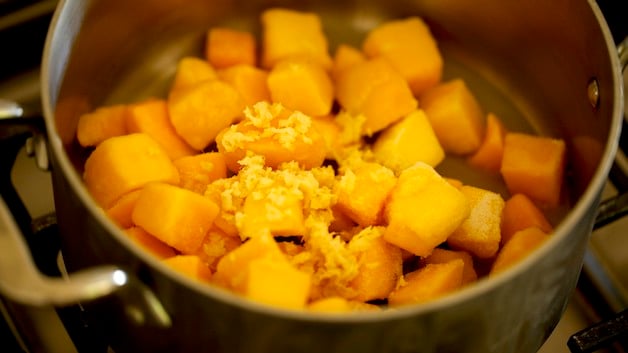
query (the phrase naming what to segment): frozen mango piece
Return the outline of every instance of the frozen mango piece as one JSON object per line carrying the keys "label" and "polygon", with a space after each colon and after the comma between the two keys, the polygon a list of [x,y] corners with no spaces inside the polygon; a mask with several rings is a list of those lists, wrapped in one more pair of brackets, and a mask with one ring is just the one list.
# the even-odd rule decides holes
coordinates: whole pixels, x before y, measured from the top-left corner
{"label": "frozen mango piece", "polygon": [[207,234],[203,241],[201,246],[197,254],[214,272],[218,262],[223,256],[239,247],[242,243],[240,237],[227,234],[214,226]]}
{"label": "frozen mango piece", "polygon": [[127,129],[129,133],[145,133],[150,136],[159,143],[171,159],[176,159],[185,156],[189,156],[197,153],[197,151],[188,145],[177,133],[171,123],[168,114],[167,104],[165,100],[156,99],[146,101],[129,105],[128,110]]}
{"label": "frozen mango piece", "polygon": [[470,214],[454,232],[448,237],[447,242],[452,248],[465,250],[480,258],[492,258],[498,251],[501,239],[501,232],[500,227],[502,212],[504,205],[504,201],[500,194],[480,188],[464,185],[460,189],[467,199],[470,206]]}
{"label": "frozen mango piece", "polygon": [[530,227],[515,233],[509,241],[502,247],[497,256],[490,271],[489,275],[494,275],[501,272],[526,258],[529,254],[541,245],[545,241],[549,238],[549,234],[546,233],[535,227]]}
{"label": "frozen mango piece", "polygon": [[400,175],[385,209],[385,215],[388,222],[388,226],[384,235],[385,240],[413,253],[418,256],[428,256],[436,246],[446,241],[451,234],[468,216],[470,212],[469,202],[463,193],[445,180],[430,166],[419,161],[417,164],[404,170]]}
{"label": "frozen mango piece", "polygon": [[168,109],[171,122],[178,134],[192,147],[198,150],[202,150],[214,140],[220,131],[229,126],[235,119],[241,115],[245,105],[243,98],[230,84],[217,80],[208,80],[171,92],[168,99]]}
{"label": "frozen mango piece", "polygon": [[477,273],[474,267],[474,263],[472,255],[468,252],[464,251],[457,251],[439,248],[435,248],[433,252],[427,257],[421,259],[422,266],[429,264],[446,263],[458,259],[462,260],[464,263],[462,282],[463,285],[476,281],[478,277]]}
{"label": "frozen mango piece", "polygon": [[255,66],[257,62],[256,51],[256,42],[254,36],[249,32],[222,27],[215,27],[208,30],[206,41],[206,45],[205,56],[209,63],[215,68],[220,69],[236,65],[244,65]]}
{"label": "frozen mango piece", "polygon": [[212,274],[211,271],[203,261],[198,256],[192,255],[179,255],[162,260],[163,263],[186,276],[202,282],[209,282]]}
{"label": "frozen mango piece", "polygon": [[268,86],[271,98],[273,102],[280,103],[290,109],[298,111],[310,116],[323,116],[329,114],[331,110],[334,97],[332,81],[324,68],[317,63],[310,60],[298,59],[286,59],[277,63],[270,72],[268,76]]}
{"label": "frozen mango piece", "polygon": [[443,148],[447,152],[458,155],[464,155],[474,153],[481,145],[484,135],[484,114],[477,100],[462,79],[455,79],[440,84],[428,90],[419,98],[421,106],[425,112]]}
{"label": "frozen mango piece", "polygon": [[460,259],[456,259],[445,263],[430,264],[406,275],[405,280],[406,283],[391,293],[388,299],[388,304],[393,307],[411,304],[421,303],[441,297],[458,289],[462,286],[462,282],[464,267],[464,262]]}
{"label": "frozen mango piece", "polygon": [[133,226],[132,216],[132,212],[135,206],[137,200],[142,189],[138,189],[130,192],[121,196],[111,207],[106,210],[107,215],[121,228],[128,228]]}
{"label": "frozen mango piece", "polygon": [[300,271],[287,261],[277,261],[271,258],[263,257],[252,260],[248,265],[248,273],[246,287],[244,294],[247,298],[266,304],[289,309],[300,309],[304,308],[309,296],[311,284],[311,275],[307,273]]}
{"label": "frozen mango piece", "polygon": [[173,91],[188,87],[200,82],[204,81],[217,79],[217,74],[215,70],[208,61],[197,57],[190,56],[181,58],[177,64],[174,80],[169,90]]}
{"label": "frozen mango piece", "polygon": [[354,115],[363,114],[366,119],[363,126],[363,134],[372,135],[399,120],[416,109],[418,104],[407,83],[403,78],[391,65],[386,59],[377,58],[358,63],[346,70],[336,81],[336,97],[342,108]]}
{"label": "frozen mango piece", "polygon": [[351,239],[348,246],[350,251],[356,255],[358,259],[358,273],[355,278],[351,281],[350,285],[358,293],[352,300],[367,301],[378,299],[385,299],[395,289],[400,277],[403,273],[403,265],[401,249],[385,241],[382,236],[384,229],[383,227],[367,227]]}
{"label": "frozen mango piece", "polygon": [[486,124],[486,129],[483,141],[479,148],[468,159],[469,164],[475,167],[484,169],[491,172],[498,173],[500,169],[503,156],[504,141],[506,132],[506,130],[500,119],[494,113],[488,113]]}
{"label": "frozen mango piece", "polygon": [[337,208],[357,223],[363,226],[376,225],[382,224],[383,218],[383,211],[385,203],[391,191],[395,186],[397,179],[392,170],[377,163],[371,162],[363,162],[356,165],[341,168],[340,178],[338,182],[335,186],[334,192],[338,197]]}
{"label": "frozen mango piece", "polygon": [[389,127],[381,133],[373,145],[372,149],[377,161],[390,168],[397,173],[419,161],[435,167],[444,159],[445,155],[444,151],[437,138],[426,115],[422,110],[418,109],[413,111],[401,120]]}
{"label": "frozen mango piece", "polygon": [[423,20],[417,17],[410,17],[405,19],[393,20],[384,23],[369,32],[363,44],[363,51],[369,57],[383,57],[390,61],[395,69],[408,81],[413,93],[417,96],[441,81],[443,67],[443,60],[437,44],[428,27]]}
{"label": "frozen mango piece", "polygon": [[178,254],[176,254],[175,250],[152,235],[150,234],[140,227],[133,227],[125,229],[125,233],[134,241],[141,245],[144,249],[148,251],[160,259],[164,259],[172,257]]}
{"label": "frozen mango piece", "polygon": [[180,186],[184,188],[195,192],[199,194],[204,194],[209,184],[215,180],[227,177],[226,163],[224,156],[218,152],[208,152],[191,156],[187,156],[174,160],[173,163],[179,172],[180,180]]}
{"label": "frozen mango piece", "polygon": [[315,312],[334,313],[349,312],[352,310],[351,306],[348,300],[342,297],[338,296],[334,296],[332,297],[322,298],[314,301],[307,305],[307,309],[310,311]]}
{"label": "frozen mango piece", "polygon": [[85,168],[83,177],[87,188],[98,204],[107,209],[120,197],[129,192],[142,187],[150,182],[159,181],[174,184],[179,184],[179,175],[167,154],[157,142],[146,134],[138,133],[109,138],[98,145],[88,158],[85,164]]}
{"label": "frozen mango piece", "polygon": [[195,254],[200,247],[204,238],[211,227],[214,219],[218,213],[219,207],[210,199],[180,187],[162,183],[152,183],[145,186],[141,192],[132,214],[133,222],[165,243],[185,254]]}
{"label": "frozen mango piece", "polygon": [[531,227],[536,227],[548,234],[554,229],[543,213],[528,197],[523,194],[515,194],[506,201],[502,212],[501,231],[502,238],[501,242],[502,246],[508,242],[516,232]]}
{"label": "frozen mango piece", "polygon": [[246,237],[253,237],[262,232],[269,232],[275,236],[305,235],[305,230],[303,208],[301,197],[290,189],[278,186],[273,187],[268,190],[259,190],[251,194],[246,198],[242,211],[241,227],[239,227],[241,236]]}
{"label": "frozen mango piece", "polygon": [[278,62],[284,59],[297,57],[310,59],[318,63],[325,69],[330,69],[332,61],[328,49],[328,44],[320,18],[317,14],[280,8],[273,8],[264,11],[261,16],[261,21],[263,29],[262,67],[270,69]]}
{"label": "frozen mango piece", "polygon": [[556,207],[560,203],[560,199],[566,161],[566,146],[564,140],[519,133],[507,133],[505,140],[503,157],[500,171],[511,194],[522,193],[545,207]]}
{"label": "frozen mango piece", "polygon": [[358,63],[360,63],[366,60],[365,55],[358,49],[350,45],[346,44],[340,44],[337,48],[334,55],[332,68],[330,74],[333,79],[337,80],[340,75],[349,68]]}
{"label": "frozen mango piece", "polygon": [[77,138],[81,146],[95,146],[108,138],[127,134],[126,122],[128,110],[126,105],[114,105],[110,106],[103,106],[80,116],[77,127]]}
{"label": "frozen mango piece", "polygon": [[258,102],[271,100],[267,82],[268,78],[268,72],[253,66],[247,65],[235,65],[218,71],[218,77],[222,80],[232,85],[242,96],[246,105],[253,105]]}

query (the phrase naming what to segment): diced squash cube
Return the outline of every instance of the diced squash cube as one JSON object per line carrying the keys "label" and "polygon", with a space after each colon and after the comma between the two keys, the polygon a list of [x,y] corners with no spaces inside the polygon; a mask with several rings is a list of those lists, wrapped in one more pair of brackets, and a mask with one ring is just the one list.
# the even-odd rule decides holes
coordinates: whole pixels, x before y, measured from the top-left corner
{"label": "diced squash cube", "polygon": [[176,254],[175,250],[152,235],[150,234],[140,227],[133,227],[125,229],[125,233],[132,239],[143,247],[143,248],[157,257],[163,259],[174,257]]}
{"label": "diced squash cube", "polygon": [[313,312],[330,313],[340,313],[353,311],[351,307],[348,300],[342,297],[335,296],[333,297],[329,297],[316,300],[307,305],[308,310]]}
{"label": "diced squash cube", "polygon": [[179,255],[162,260],[163,263],[184,275],[202,282],[209,282],[212,275],[211,271],[203,261],[198,256],[192,255]]}
{"label": "diced squash cube", "polygon": [[169,91],[173,91],[194,85],[200,82],[204,81],[217,79],[217,74],[216,72],[209,62],[198,57],[188,56],[180,59],[177,65],[175,77]]}
{"label": "diced squash cube", "polygon": [[390,61],[393,65],[409,83],[413,93],[417,96],[441,81],[443,67],[443,60],[436,42],[424,21],[417,17],[408,17],[410,18],[389,21],[382,24],[369,32],[363,44],[363,50],[368,57],[383,57]]}
{"label": "diced squash cube", "polygon": [[261,232],[269,232],[275,236],[305,235],[305,231],[303,211],[303,206],[300,196],[285,187],[274,187],[269,190],[260,190],[251,194],[246,198],[242,211],[242,220],[239,228],[241,236],[247,238],[256,236]]}
{"label": "diced squash cube", "polygon": [[480,146],[483,140],[484,132],[484,114],[477,100],[462,79],[456,79],[440,84],[426,91],[419,99],[422,107],[430,121],[436,135],[445,151],[457,155],[464,155],[474,153]]}
{"label": "diced squash cube", "polygon": [[383,218],[383,211],[385,203],[391,191],[395,186],[397,179],[392,170],[379,164],[371,162],[364,162],[355,166],[345,167],[341,168],[341,174],[338,183],[336,183],[334,192],[338,197],[337,208],[357,223],[363,226],[376,225],[382,224]]}
{"label": "diced squash cube", "polygon": [[257,64],[256,51],[256,44],[254,36],[249,32],[227,28],[220,27],[210,28],[207,34],[206,41],[206,58],[213,67],[220,69],[236,65],[245,65],[254,66]]}
{"label": "diced squash cube", "polygon": [[180,187],[162,183],[151,183],[144,187],[136,203],[132,216],[134,223],[167,244],[185,254],[195,254],[199,249],[206,234],[212,226],[214,220],[220,208],[210,199]]}
{"label": "diced squash cube", "polygon": [[382,132],[373,145],[372,149],[377,161],[399,173],[404,169],[409,167],[419,161],[435,167],[444,159],[445,153],[438,140],[425,113],[420,109],[414,111]]}
{"label": "diced squash cube", "polygon": [[399,120],[416,109],[418,104],[404,78],[385,59],[379,58],[358,63],[345,71],[336,82],[336,97],[342,108],[354,115],[363,114],[366,119],[363,126],[363,134],[372,135]]}
{"label": "diced squash cube", "polygon": [[208,152],[191,156],[187,156],[174,160],[173,163],[179,172],[180,180],[180,186],[186,189],[193,191],[202,195],[204,194],[208,185],[212,182],[218,179],[225,178],[227,174],[226,164],[224,156],[218,152]]}
{"label": "diced squash cube", "polygon": [[486,128],[484,138],[482,143],[475,153],[468,158],[469,164],[475,167],[484,169],[491,172],[498,173],[500,169],[503,155],[504,141],[506,130],[500,119],[494,113],[489,113],[487,117]]}
{"label": "diced squash cube", "polygon": [[554,229],[543,213],[528,197],[523,194],[515,194],[506,200],[502,215],[501,230],[502,238],[501,242],[502,246],[508,242],[516,232],[531,227],[536,227],[545,233],[549,233]]}
{"label": "diced squash cube", "polygon": [[245,297],[266,304],[289,309],[301,309],[305,307],[310,292],[311,282],[311,275],[297,269],[287,261],[276,261],[272,258],[263,257],[252,260],[248,265],[248,274],[245,293]]}
{"label": "diced squash cube", "polygon": [[253,105],[258,102],[271,100],[267,82],[268,78],[268,72],[253,66],[245,65],[236,65],[225,69],[218,71],[218,77],[222,80],[232,85],[242,96],[246,105]]}
{"label": "diced squash cube", "polygon": [[138,189],[130,192],[121,196],[111,207],[106,210],[106,212],[110,219],[114,221],[120,228],[128,228],[133,226],[132,216],[132,212],[134,208],[140,193],[142,189]]}
{"label": "diced squash cube", "polygon": [[505,140],[504,151],[501,168],[501,172],[507,187],[511,194],[522,193],[539,203],[544,207],[557,207],[560,201],[565,166],[566,150],[565,142],[562,140],[520,133],[507,133]]}
{"label": "diced squash cube", "polygon": [[273,102],[282,104],[289,109],[300,111],[309,116],[323,116],[330,113],[334,96],[332,82],[328,74],[323,67],[313,61],[300,59],[286,59],[277,63],[270,72],[268,76],[268,86],[271,98]]}
{"label": "diced squash cube", "polygon": [[356,64],[365,61],[366,59],[365,55],[361,51],[354,47],[346,44],[340,44],[337,48],[335,54],[333,58],[333,65],[331,71],[331,77],[336,81],[344,71]]}
{"label": "diced squash cube", "polygon": [[411,252],[418,256],[428,256],[436,246],[446,241],[451,234],[468,216],[470,212],[468,201],[464,194],[446,181],[430,166],[419,161],[417,164],[404,170],[400,175],[385,209],[385,215],[388,222],[388,226],[384,235],[385,240]]}
{"label": "diced squash cube", "polygon": [[378,299],[385,299],[395,289],[400,277],[403,273],[403,265],[401,249],[385,241],[382,236],[384,227],[368,227],[363,230],[352,238],[348,246],[350,251],[357,255],[358,261],[358,272],[356,276],[351,282],[350,286],[357,291],[357,296],[351,299],[361,301],[368,301]]}
{"label": "diced squash cube", "polygon": [[427,257],[421,259],[421,263],[423,266],[429,264],[446,263],[460,258],[464,263],[462,282],[463,285],[468,284],[477,280],[478,276],[474,266],[473,258],[471,254],[465,251],[456,251],[439,248],[435,248],[433,252]]}
{"label": "diced squash cube", "polygon": [[142,187],[150,182],[159,181],[175,184],[179,182],[178,172],[165,152],[157,142],[146,134],[139,133],[110,138],[100,143],[87,159],[83,177],[87,188],[98,204],[107,209],[120,197],[129,192]]}
{"label": "diced squash cube", "polygon": [[81,146],[96,146],[108,138],[127,134],[126,124],[127,114],[127,105],[114,105],[112,106],[105,106],[80,116],[77,127],[77,138]]}
{"label": "diced squash cube", "polygon": [[179,135],[192,147],[198,150],[202,150],[213,141],[220,131],[229,126],[237,117],[241,116],[245,104],[241,95],[230,84],[217,80],[209,80],[171,92],[168,101],[169,114],[172,124]]}
{"label": "diced squash cube", "polygon": [[176,132],[170,121],[166,101],[158,99],[153,99],[139,103],[131,104],[128,109],[127,129],[129,133],[145,133],[150,136],[161,145],[171,159],[176,159],[185,156],[196,154],[198,152],[188,145]]}
{"label": "diced squash cube", "polygon": [[456,259],[448,262],[435,264],[428,264],[420,269],[410,273],[405,276],[405,284],[391,293],[388,298],[388,304],[393,307],[411,304],[421,303],[439,298],[458,289],[462,286],[462,282],[464,267],[464,262],[460,259]]}
{"label": "diced squash cube", "polygon": [[214,227],[209,231],[202,244],[197,255],[213,270],[215,271],[218,262],[223,256],[239,247],[242,243],[240,237],[229,235]]}
{"label": "diced squash cube", "polygon": [[262,66],[269,69],[281,60],[289,58],[307,58],[319,63],[324,69],[330,69],[332,61],[328,49],[328,42],[322,27],[320,17],[314,13],[278,8],[273,8],[264,11],[261,16],[263,31]]}
{"label": "diced squash cube", "polygon": [[501,234],[500,225],[504,201],[500,194],[480,188],[464,185],[460,189],[467,199],[471,210],[469,215],[455,231],[448,237],[447,242],[452,248],[465,250],[480,258],[492,258],[498,251],[501,239]]}
{"label": "diced squash cube", "polygon": [[541,245],[545,241],[549,238],[549,234],[546,233],[535,227],[531,227],[517,232],[511,238],[502,248],[499,252],[488,275],[494,275],[501,272],[526,258],[529,254]]}
{"label": "diced squash cube", "polygon": [[330,159],[334,159],[337,152],[341,147],[341,143],[340,139],[341,129],[340,125],[336,122],[334,118],[330,116],[325,116],[321,117],[312,118],[312,124],[315,129],[319,132],[323,139],[325,143],[326,154],[326,158]]}

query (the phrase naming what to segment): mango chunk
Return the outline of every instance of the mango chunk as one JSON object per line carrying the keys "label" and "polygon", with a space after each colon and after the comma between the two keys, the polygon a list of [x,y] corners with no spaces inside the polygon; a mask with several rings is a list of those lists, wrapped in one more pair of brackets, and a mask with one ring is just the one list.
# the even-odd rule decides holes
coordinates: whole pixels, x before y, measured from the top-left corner
{"label": "mango chunk", "polygon": [[129,192],[142,187],[150,182],[159,181],[178,185],[179,179],[178,172],[165,152],[157,142],[146,134],[137,133],[109,138],[98,145],[88,158],[86,162],[83,177],[87,188],[98,204],[107,210],[120,197]]}
{"label": "mango chunk", "polygon": [[249,264],[247,281],[244,296],[255,301],[279,307],[290,309],[303,309],[308,299],[311,285],[311,275],[297,269],[287,261],[277,261],[273,259],[264,257],[252,260]]}
{"label": "mango chunk", "polygon": [[322,66],[310,60],[296,59],[286,59],[277,63],[270,72],[268,76],[268,86],[271,98],[273,102],[280,103],[286,107],[293,110],[300,111],[309,116],[323,116],[329,114],[331,110],[334,96],[332,81],[328,74]]}
{"label": "mango chunk", "polygon": [[417,17],[409,17],[409,18],[385,22],[368,33],[362,47],[365,54],[369,57],[383,57],[390,61],[395,69],[408,81],[413,93],[417,96],[441,81],[443,67],[443,60],[435,40],[428,27],[422,19]]}
{"label": "mango chunk", "polygon": [[428,264],[420,269],[410,273],[405,276],[406,283],[391,293],[388,299],[388,304],[393,307],[411,304],[421,303],[441,297],[461,287],[464,268],[464,262],[460,259],[456,259],[448,262],[435,264]]}
{"label": "mango chunk", "polygon": [[500,169],[503,156],[504,142],[506,133],[506,129],[500,119],[494,113],[489,113],[487,117],[485,135],[482,143],[478,149],[472,155],[468,157],[469,164],[475,167],[483,169],[494,173],[498,173]]}
{"label": "mango chunk", "polygon": [[205,53],[207,61],[215,68],[220,69],[236,65],[244,65],[255,66],[257,62],[256,51],[256,42],[254,36],[249,32],[221,27],[215,27],[208,30],[206,41],[206,46]]}
{"label": "mango chunk", "polygon": [[489,275],[494,275],[507,269],[526,258],[529,254],[549,238],[549,234],[546,233],[535,227],[530,227],[515,233],[509,241],[502,247],[497,256],[490,271]]}
{"label": "mango chunk", "polygon": [[462,260],[464,262],[464,266],[462,280],[462,284],[465,285],[474,282],[479,278],[474,267],[474,263],[472,255],[468,252],[464,251],[457,251],[439,248],[435,248],[433,252],[427,257],[421,259],[422,266],[429,264],[446,263],[458,259]]}
{"label": "mango chunk", "polygon": [[445,158],[445,153],[436,136],[426,115],[422,110],[419,109],[414,111],[382,132],[373,145],[372,149],[377,161],[390,168],[398,173],[419,161],[435,167]]}
{"label": "mango chunk", "polygon": [[307,309],[313,312],[330,313],[334,313],[349,312],[352,310],[348,300],[342,297],[336,296],[332,297],[322,298],[314,301],[307,305]]}
{"label": "mango chunk", "polygon": [[511,194],[522,193],[545,207],[556,207],[560,203],[560,199],[566,161],[566,146],[563,140],[520,133],[508,133],[505,138],[504,151],[500,172],[503,177],[507,187]]}
{"label": "mango chunk", "polygon": [[198,256],[192,255],[179,255],[162,260],[163,263],[186,276],[202,282],[209,282],[212,275],[211,271],[203,261]]}
{"label": "mango chunk", "polygon": [[465,250],[470,252],[480,258],[492,258],[498,251],[501,239],[501,231],[500,227],[504,202],[503,198],[499,194],[483,189],[471,186],[463,185],[460,189],[467,199],[471,209],[470,214],[454,232],[448,237],[447,242],[452,248]]}
{"label": "mango chunk", "polygon": [[180,187],[162,183],[152,183],[145,186],[139,196],[132,214],[132,218],[135,224],[141,227],[165,243],[185,254],[195,254],[199,249],[206,234],[212,226],[213,222],[219,211],[219,207],[210,199]]}
{"label": "mango chunk", "polygon": [[253,66],[245,65],[235,65],[218,71],[218,77],[222,80],[232,85],[241,95],[246,105],[253,105],[258,102],[271,100],[267,82],[268,78],[268,72]]}
{"label": "mango chunk", "polygon": [[261,16],[261,21],[263,29],[262,67],[269,69],[281,60],[289,58],[304,58],[313,60],[326,69],[330,69],[332,61],[328,49],[328,42],[322,27],[321,19],[317,14],[280,8],[272,8],[264,11]]}
{"label": "mango chunk", "polygon": [[334,117],[330,116],[324,116],[312,118],[312,123],[313,127],[317,130],[322,137],[325,143],[325,148],[326,152],[325,156],[329,159],[334,159],[337,151],[341,149],[342,145],[340,140],[341,128],[339,124],[335,121]]}
{"label": "mango chunk", "polygon": [[189,156],[197,153],[197,151],[188,145],[176,132],[169,119],[166,100],[156,99],[146,101],[129,105],[128,110],[127,129],[129,133],[145,133],[150,136],[161,145],[171,159],[176,159],[185,156]]}
{"label": "mango chunk", "polygon": [[303,205],[300,197],[293,191],[285,187],[276,186],[267,190],[259,190],[253,193],[246,198],[242,211],[242,216],[241,225],[239,229],[242,237],[253,237],[262,232],[269,232],[275,236],[305,235],[305,229],[303,211]]}
{"label": "mango chunk", "polygon": [[225,158],[220,152],[207,152],[190,156],[186,156],[173,161],[174,166],[177,168],[180,178],[180,186],[184,188],[195,192],[202,195],[204,194],[209,184],[216,180],[227,177],[227,172]]}
{"label": "mango chunk", "polygon": [[136,227],[125,228],[125,233],[134,241],[141,245],[143,249],[147,250],[158,258],[163,259],[173,257],[178,254],[176,254],[175,250],[152,235],[150,234],[140,227]]}
{"label": "mango chunk", "polygon": [[208,80],[177,90],[171,91],[168,100],[168,109],[171,122],[177,132],[189,145],[197,150],[202,150],[214,140],[220,131],[229,126],[235,119],[241,115],[245,105],[243,98],[232,86],[219,80]]}
{"label": "mango chunk", "polygon": [[110,208],[106,209],[106,212],[110,219],[114,221],[119,227],[124,228],[128,228],[133,226],[132,216],[132,212],[134,208],[140,193],[142,189],[138,189],[130,192],[121,196]]}
{"label": "mango chunk", "polygon": [[215,271],[219,260],[228,253],[239,247],[242,243],[240,237],[229,235],[214,227],[207,233],[197,254],[210,268],[211,270]]}
{"label": "mango chunk", "polygon": [[451,234],[468,216],[470,212],[470,208],[467,198],[457,189],[444,179],[430,165],[419,162],[413,166],[406,169],[401,173],[396,184],[391,193],[385,211],[385,216],[388,221],[388,226],[384,235],[385,240],[413,253],[418,256],[428,256],[436,246],[446,241]]}
{"label": "mango chunk", "polygon": [[477,100],[462,79],[455,79],[440,84],[426,91],[420,97],[420,103],[428,118],[442,146],[446,152],[458,155],[464,155],[474,153],[481,145],[484,135],[484,114]]}
{"label": "mango chunk", "polygon": [[80,145],[85,147],[98,145],[103,141],[111,137],[119,136],[127,134],[126,121],[128,114],[127,105],[113,105],[98,108],[88,113],[81,115],[78,121],[76,134]]}
{"label": "mango chunk", "polygon": [[188,87],[203,81],[212,80],[217,79],[217,74],[215,70],[207,60],[191,56],[181,58],[177,64],[174,80],[169,90],[173,91]]}
{"label": "mango chunk", "polygon": [[502,212],[501,231],[502,238],[501,241],[502,246],[508,242],[516,232],[531,227],[536,227],[546,233],[550,233],[553,229],[551,224],[540,209],[534,204],[532,200],[523,194],[518,193],[512,196],[506,201]]}
{"label": "mango chunk", "polygon": [[333,58],[333,63],[332,68],[330,74],[333,79],[336,80],[349,68],[356,64],[367,60],[363,52],[356,48],[350,45],[346,44],[340,44],[337,48]]}
{"label": "mango chunk", "polygon": [[358,63],[346,70],[336,81],[336,97],[342,108],[354,115],[363,114],[366,118],[363,127],[363,134],[372,135],[399,120],[416,109],[418,104],[405,80],[391,65],[386,59],[377,58]]}

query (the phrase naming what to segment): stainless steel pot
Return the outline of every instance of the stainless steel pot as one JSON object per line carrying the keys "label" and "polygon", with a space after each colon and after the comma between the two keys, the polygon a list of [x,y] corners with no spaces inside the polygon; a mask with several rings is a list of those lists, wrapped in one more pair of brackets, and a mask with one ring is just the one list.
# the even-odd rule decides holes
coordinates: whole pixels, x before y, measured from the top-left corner
{"label": "stainless steel pot", "polygon": [[[601,13],[593,1],[473,1],[451,0],[327,1],[135,0],[84,1],[68,0],[60,2],[50,29],[43,61],[42,89],[57,213],[65,262],[70,272],[96,267],[97,274],[70,275],[70,288],[60,281],[39,281],[35,289],[6,269],[7,261],[0,261],[0,290],[15,300],[33,304],[66,304],[80,299],[103,324],[116,352],[137,351],[189,352],[198,351],[225,352],[534,352],[540,347],[558,321],[574,289],[602,189],[614,157],[622,121],[623,104],[621,66],[617,51]],[[509,128],[562,137],[568,143],[568,201],[552,218],[560,222],[552,238],[536,252],[511,269],[444,298],[425,304],[381,312],[331,315],[284,311],[249,302],[217,288],[201,285],[170,270],[129,241],[93,201],[80,179],[86,153],[75,141],[76,122],[80,114],[102,104],[130,102],[146,96],[164,94],[178,58],[185,54],[201,54],[204,31],[217,24],[259,31],[258,12],[271,5],[320,12],[333,46],[345,41],[359,46],[363,33],[383,19],[419,14],[428,21],[446,58],[445,77],[463,76],[486,109],[504,117]],[[15,246],[14,227],[8,224],[0,239],[5,246]],[[479,185],[493,181],[468,173],[465,180]],[[451,159],[443,167],[443,173],[456,172],[461,166]],[[24,276],[38,276],[27,270]]]}

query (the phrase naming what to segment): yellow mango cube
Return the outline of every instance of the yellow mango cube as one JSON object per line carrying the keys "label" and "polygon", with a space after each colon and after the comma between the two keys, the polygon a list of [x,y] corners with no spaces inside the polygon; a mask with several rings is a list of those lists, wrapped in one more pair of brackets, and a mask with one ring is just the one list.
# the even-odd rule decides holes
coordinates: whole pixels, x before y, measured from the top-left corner
{"label": "yellow mango cube", "polygon": [[457,251],[440,248],[435,248],[429,256],[422,258],[420,262],[422,266],[430,264],[446,263],[458,259],[462,260],[464,264],[462,283],[463,285],[468,284],[477,280],[478,276],[474,266],[474,261],[472,256],[469,252],[463,251]]}
{"label": "yellow mango cube", "polygon": [[110,219],[114,221],[119,227],[124,228],[128,228],[133,226],[133,223],[131,215],[141,191],[141,189],[137,189],[130,192],[121,196],[118,200],[116,200],[112,206],[106,209],[106,212]]}
{"label": "yellow mango cube", "polygon": [[227,234],[214,226],[207,234],[203,241],[201,246],[197,254],[214,272],[218,262],[223,256],[239,247],[243,243],[238,235],[234,236]]}
{"label": "yellow mango cube", "polygon": [[307,305],[307,309],[312,312],[331,313],[349,312],[353,310],[348,300],[342,297],[336,296],[332,297],[322,298],[314,301]]}
{"label": "yellow mango cube", "polygon": [[381,133],[373,145],[372,149],[377,161],[399,173],[417,162],[423,162],[435,168],[445,157],[444,151],[438,140],[424,111],[417,109],[398,122],[389,127]]}
{"label": "yellow mango cube", "polygon": [[468,216],[470,212],[468,201],[464,194],[444,179],[430,166],[419,161],[417,164],[404,170],[400,175],[385,209],[385,215],[388,222],[388,226],[384,235],[385,240],[421,257],[428,256],[436,246],[446,241],[451,234]]}
{"label": "yellow mango cube", "polygon": [[239,228],[241,236],[246,237],[254,237],[261,232],[269,232],[275,236],[280,236],[303,235],[305,231],[302,201],[299,196],[286,187],[274,187],[269,190],[260,190],[251,194],[246,199],[242,211],[242,220]]}
{"label": "yellow mango cube", "polygon": [[248,265],[248,276],[244,296],[252,300],[266,304],[289,309],[303,309],[309,297],[311,282],[311,275],[296,269],[293,265],[286,261],[277,261],[271,258],[263,257],[252,260]]}
{"label": "yellow mango cube", "polygon": [[203,81],[212,80],[217,78],[217,74],[215,70],[209,62],[197,57],[190,56],[181,58],[177,64],[174,80],[170,88],[171,91],[173,91],[188,87]]}
{"label": "yellow mango cube", "polygon": [[345,44],[340,44],[337,48],[333,58],[333,63],[331,71],[331,75],[334,80],[336,80],[349,68],[358,63],[360,63],[366,60],[365,54],[358,49],[352,46]]}
{"label": "yellow mango cube", "polygon": [[389,21],[382,24],[369,32],[363,44],[363,51],[369,57],[383,57],[390,61],[395,69],[408,81],[413,93],[417,96],[441,81],[443,67],[443,60],[435,40],[428,27],[423,20],[417,17],[408,17],[410,18]]}
{"label": "yellow mango cube", "polygon": [[464,263],[462,259],[456,259],[449,262],[436,264],[428,264],[420,269],[410,273],[405,276],[405,284],[391,293],[388,299],[388,304],[393,307],[412,304],[421,303],[439,298],[458,289],[462,286]]}
{"label": "yellow mango cube", "polygon": [[341,128],[339,124],[335,120],[332,116],[324,116],[320,117],[312,118],[312,125],[319,133],[322,137],[325,143],[326,158],[330,159],[334,159],[337,151],[341,149],[342,145],[340,140]]}
{"label": "yellow mango cube", "polygon": [[458,155],[465,155],[474,153],[483,142],[485,117],[481,107],[472,93],[462,79],[455,79],[440,84],[426,91],[420,98],[420,103],[428,118],[442,146],[446,152]]}
{"label": "yellow mango cube", "polygon": [[113,105],[98,108],[88,113],[81,115],[78,121],[77,129],[76,133],[79,144],[84,147],[97,145],[108,138],[127,134],[126,122],[128,115],[128,110],[126,105]]}
{"label": "yellow mango cube", "polygon": [[203,282],[209,282],[212,274],[210,269],[208,267],[198,256],[192,255],[178,255],[162,260],[163,263],[180,273],[191,278]]}
{"label": "yellow mango cube", "polygon": [[500,194],[480,188],[464,185],[460,189],[467,199],[470,206],[470,214],[455,231],[451,234],[447,240],[448,245],[453,248],[465,250],[480,258],[492,258],[498,251],[501,239],[501,228],[500,228],[502,213],[505,203]]}
{"label": "yellow mango cube", "polygon": [[244,65],[255,66],[257,62],[256,49],[256,42],[253,34],[249,32],[222,27],[215,27],[208,30],[206,41],[205,55],[208,62],[214,67],[220,69],[236,65]]}
{"label": "yellow mango cube", "polygon": [[132,214],[133,222],[165,243],[185,254],[193,254],[197,252],[219,211],[219,207],[210,199],[188,190],[175,186],[163,183],[152,183],[145,186],[139,196]]}
{"label": "yellow mango cube", "polygon": [[253,105],[258,102],[271,100],[267,82],[268,78],[268,72],[253,66],[247,65],[235,65],[218,71],[218,77],[222,80],[232,85],[242,96],[246,105]]}
{"label": "yellow mango cube", "polygon": [[178,185],[179,179],[178,172],[164,150],[156,141],[146,134],[137,133],[122,136],[112,137],[100,143],[87,159],[83,176],[87,188],[98,204],[107,209],[119,198],[126,193],[142,187],[150,182],[159,181]]}
{"label": "yellow mango cube", "polygon": [[226,162],[224,156],[218,152],[208,152],[191,156],[187,156],[174,160],[173,163],[179,172],[180,180],[180,186],[184,188],[195,192],[202,195],[204,194],[209,184],[214,181],[222,178],[226,178],[227,174]]}
{"label": "yellow mango cube", "polygon": [[125,229],[125,233],[134,241],[140,245],[146,250],[160,259],[164,259],[168,258],[173,257],[177,255],[174,249],[147,232],[140,227],[132,227]]}
{"label": "yellow mango cube", "polygon": [[521,261],[544,242],[549,239],[550,235],[535,227],[530,227],[515,233],[512,237],[502,248],[499,252],[493,264],[489,274],[491,276],[501,272],[507,269]]}

